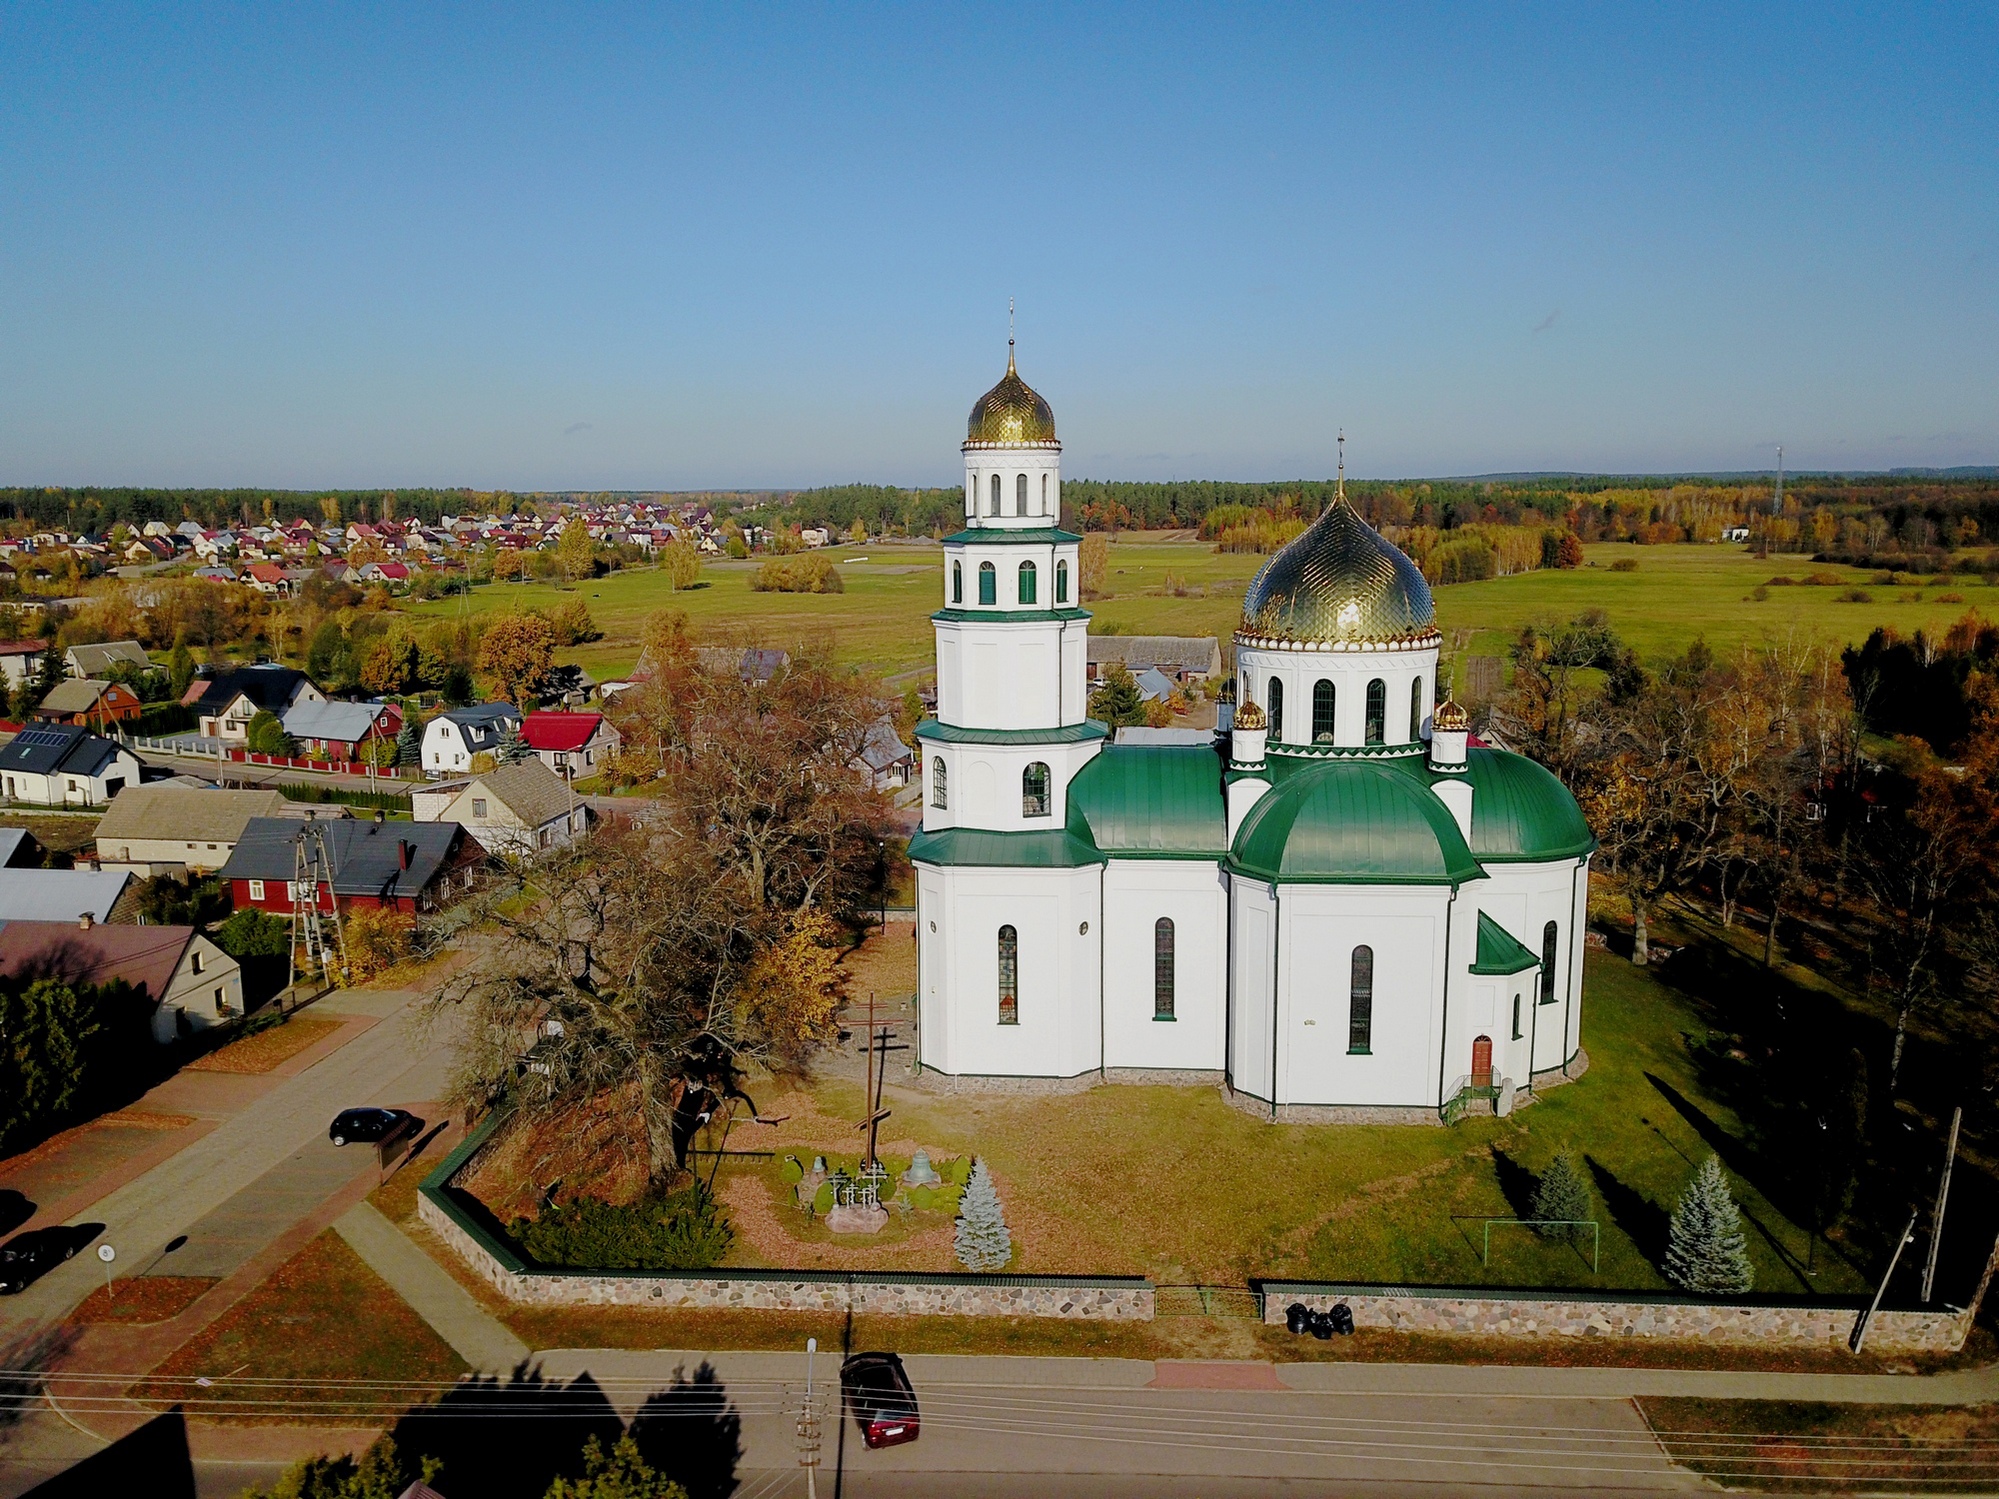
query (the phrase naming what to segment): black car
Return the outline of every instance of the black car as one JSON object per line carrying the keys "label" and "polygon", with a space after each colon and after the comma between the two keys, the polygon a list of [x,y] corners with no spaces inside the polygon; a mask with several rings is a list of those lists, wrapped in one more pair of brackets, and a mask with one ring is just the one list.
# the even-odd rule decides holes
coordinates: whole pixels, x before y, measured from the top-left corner
{"label": "black car", "polygon": [[848,1357],[841,1367],[841,1383],[844,1402],[859,1424],[866,1447],[872,1449],[912,1442],[920,1435],[920,1419],[917,1401],[899,1356],[890,1352],[863,1352]]}
{"label": "black car", "polygon": [[328,1137],[337,1148],[351,1142],[372,1143],[393,1139],[413,1124],[416,1117],[403,1109],[363,1108],[347,1109],[338,1115],[329,1127]]}
{"label": "black car", "polygon": [[54,1266],[74,1256],[79,1246],[76,1230],[65,1228],[46,1228],[21,1233],[0,1249],[0,1295],[19,1293]]}

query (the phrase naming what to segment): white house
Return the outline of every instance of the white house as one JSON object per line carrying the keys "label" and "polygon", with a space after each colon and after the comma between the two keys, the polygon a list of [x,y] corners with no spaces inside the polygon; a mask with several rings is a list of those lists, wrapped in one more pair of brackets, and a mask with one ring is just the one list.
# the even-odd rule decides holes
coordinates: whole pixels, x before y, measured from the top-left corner
{"label": "white house", "polygon": [[278,665],[261,663],[196,677],[181,700],[197,712],[202,736],[240,742],[246,739],[249,723],[260,710],[282,717],[294,704],[326,702],[325,696],[303,672]]}
{"label": "white house", "polygon": [[425,728],[421,751],[421,766],[432,777],[467,772],[475,754],[495,752],[508,731],[519,731],[523,715],[511,703],[493,702],[464,708],[451,709],[433,718]]}
{"label": "white house", "polygon": [[51,806],[99,806],[109,801],[127,787],[139,785],[143,769],[135,755],[118,742],[95,734],[80,725],[33,722],[0,748],[0,792],[8,800]]}
{"label": "white house", "polygon": [[622,737],[600,712],[538,712],[529,714],[520,727],[521,737],[548,768],[566,779],[584,779],[598,774],[622,745]]}
{"label": "white house", "polygon": [[12,977],[57,977],[75,984],[129,983],[153,1001],[152,1036],[161,1045],[244,1014],[244,1000],[240,964],[192,926],[105,925],[85,916],[69,920],[7,920],[0,923],[0,972]]}
{"label": "white house", "polygon": [[964,1079],[1114,1077],[1224,1081],[1233,1099],[1272,1118],[1434,1118],[1474,1099],[1501,1108],[1572,1061],[1580,1046],[1582,934],[1593,840],[1572,796],[1537,763],[1469,741],[1462,711],[1435,700],[1440,640],[1429,590],[1416,567],[1339,497],[1249,585],[1236,638],[1235,696],[1212,743],[1118,743],[1086,713],[1087,612],[1077,606],[1079,536],[1059,529],[1059,447],[1050,406],[1019,379],[1010,357],[1006,377],[974,407],[965,444],[965,529],[947,538],[936,633],[938,713],[918,726],[924,821],[909,850],[917,875],[921,1065]]}
{"label": "white house", "polygon": [[523,853],[567,844],[588,828],[588,811],[565,782],[537,758],[529,758],[463,779],[426,786],[412,793],[413,818],[417,822],[455,822],[461,824],[483,848],[492,853]]}

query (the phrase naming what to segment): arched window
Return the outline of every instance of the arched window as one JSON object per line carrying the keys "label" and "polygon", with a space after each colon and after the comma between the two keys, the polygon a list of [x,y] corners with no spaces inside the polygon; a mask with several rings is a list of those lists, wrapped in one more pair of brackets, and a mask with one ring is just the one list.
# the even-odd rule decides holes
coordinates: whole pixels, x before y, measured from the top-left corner
{"label": "arched window", "polygon": [[1281,679],[1273,676],[1268,683],[1268,702],[1266,710],[1268,721],[1268,736],[1271,741],[1279,743],[1282,739],[1283,688]]}
{"label": "arched window", "polygon": [[1017,1024],[1017,991],[1018,969],[1017,931],[1012,925],[1003,925],[998,931],[998,1011],[999,1023],[1005,1025]]}
{"label": "arched window", "polygon": [[1048,766],[1042,762],[1034,762],[1027,767],[1022,777],[1023,817],[1045,817],[1051,814],[1050,778]]}
{"label": "arched window", "polygon": [[1023,516],[1027,515],[1028,487],[1027,477],[1024,473],[1017,476],[1016,495],[1016,516]]}
{"label": "arched window", "polygon": [[992,605],[996,603],[996,569],[992,562],[982,562],[979,568],[979,597],[978,602],[982,605]]}
{"label": "arched window", "polygon": [[1370,746],[1384,743],[1385,731],[1385,683],[1380,679],[1373,679],[1368,685],[1366,692],[1365,743]]}
{"label": "arched window", "polygon": [[1350,985],[1350,1021],[1349,1054],[1370,1054],[1373,987],[1373,955],[1371,947],[1363,945],[1353,949],[1351,960]]}
{"label": "arched window", "polygon": [[952,565],[952,604],[962,604],[963,596],[962,563],[954,561]]}
{"label": "arched window", "polygon": [[1314,684],[1312,710],[1312,743],[1329,744],[1334,742],[1336,697],[1334,684],[1330,680],[1320,679]]}
{"label": "arched window", "polygon": [[1411,696],[1409,742],[1414,743],[1421,739],[1421,727],[1424,716],[1424,681],[1419,675],[1412,684]]}
{"label": "arched window", "polygon": [[948,809],[948,796],[946,763],[940,757],[934,757],[931,763],[932,781],[931,805],[938,809]]}
{"label": "arched window", "polygon": [[1556,921],[1549,921],[1544,926],[1542,947],[1539,1004],[1552,1004],[1555,1000],[1555,974],[1558,951],[1558,930]]}
{"label": "arched window", "polygon": [[1068,578],[1069,572],[1067,560],[1059,560],[1056,566],[1055,599],[1056,604],[1067,604],[1069,600]]}
{"label": "arched window", "polygon": [[1154,963],[1155,1020],[1174,1020],[1175,980],[1175,923],[1169,918],[1162,917],[1155,922]]}
{"label": "arched window", "polygon": [[994,474],[991,478],[990,487],[989,514],[996,517],[1000,514],[1002,488],[1001,476]]}
{"label": "arched window", "polygon": [[1040,513],[1045,515],[1050,513],[1049,503],[1050,481],[1050,476],[1044,472],[1041,477]]}
{"label": "arched window", "polygon": [[1521,1020],[1522,998],[1521,993],[1517,993],[1513,996],[1512,1013],[1512,1026],[1511,1037],[1516,1040],[1522,1038]]}
{"label": "arched window", "polygon": [[1022,604],[1033,604],[1037,602],[1038,578],[1036,564],[1031,561],[1024,561],[1018,567],[1018,602]]}

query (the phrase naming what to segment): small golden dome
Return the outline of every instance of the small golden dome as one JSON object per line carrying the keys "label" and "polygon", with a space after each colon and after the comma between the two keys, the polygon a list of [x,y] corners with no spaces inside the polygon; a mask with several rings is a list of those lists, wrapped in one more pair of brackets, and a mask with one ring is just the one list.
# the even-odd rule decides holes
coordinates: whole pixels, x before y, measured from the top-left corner
{"label": "small golden dome", "polygon": [[1018,377],[1010,345],[1008,368],[1002,380],[975,403],[968,422],[967,446],[1015,446],[1053,444],[1057,441],[1051,406]]}
{"label": "small golden dome", "polygon": [[1463,708],[1455,703],[1454,699],[1447,698],[1445,702],[1435,709],[1433,715],[1433,729],[1445,731],[1466,731],[1470,728],[1468,716]]}
{"label": "small golden dome", "polygon": [[1233,719],[1233,728],[1249,731],[1259,731],[1267,729],[1267,720],[1264,710],[1253,700],[1239,707]]}

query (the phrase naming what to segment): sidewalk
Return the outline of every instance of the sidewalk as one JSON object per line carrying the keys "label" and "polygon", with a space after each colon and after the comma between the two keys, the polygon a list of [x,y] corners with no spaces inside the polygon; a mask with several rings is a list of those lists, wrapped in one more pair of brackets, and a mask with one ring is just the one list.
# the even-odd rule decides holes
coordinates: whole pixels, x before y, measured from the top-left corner
{"label": "sidewalk", "polygon": [[468,1291],[365,1199],[340,1216],[333,1226],[350,1247],[476,1372],[505,1374],[530,1359],[531,1349],[484,1309]]}

